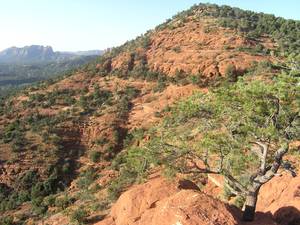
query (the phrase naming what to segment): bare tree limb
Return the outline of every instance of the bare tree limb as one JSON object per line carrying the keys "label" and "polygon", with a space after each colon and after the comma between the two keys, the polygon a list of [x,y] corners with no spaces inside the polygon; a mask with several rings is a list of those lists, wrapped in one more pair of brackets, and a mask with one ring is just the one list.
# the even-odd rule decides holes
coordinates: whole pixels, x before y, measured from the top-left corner
{"label": "bare tree limb", "polygon": [[272,179],[275,175],[280,167],[282,163],[282,159],[284,155],[288,152],[288,149],[289,147],[287,143],[282,146],[282,147],[277,150],[274,157],[274,161],[270,169],[266,171],[267,172],[263,175],[260,175],[255,178],[254,181],[254,182],[259,184],[261,185],[266,183]]}
{"label": "bare tree limb", "polygon": [[269,145],[262,142],[259,141],[255,142],[250,142],[257,145],[260,147],[260,150],[259,150],[255,148],[251,148],[252,152],[253,152],[259,157],[261,161],[260,171],[263,175],[266,171],[266,160],[269,146],[267,146]]}

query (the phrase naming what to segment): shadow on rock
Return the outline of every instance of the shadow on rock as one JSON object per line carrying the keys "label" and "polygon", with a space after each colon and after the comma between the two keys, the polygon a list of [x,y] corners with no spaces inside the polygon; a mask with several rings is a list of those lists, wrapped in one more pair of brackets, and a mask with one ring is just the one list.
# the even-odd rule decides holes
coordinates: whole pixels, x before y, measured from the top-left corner
{"label": "shadow on rock", "polygon": [[242,221],[242,214],[243,214],[242,210],[236,207],[231,205],[227,205],[228,212],[229,211],[230,211],[237,222],[238,222],[237,225],[279,225],[279,224],[275,222],[271,213],[270,212],[266,213],[262,212],[256,212],[255,216],[255,220],[251,222],[248,222]]}
{"label": "shadow on rock", "polygon": [[292,206],[287,206],[289,207],[283,207],[277,210],[274,214],[274,216],[273,216],[277,223],[278,223],[281,225],[300,225],[300,211],[296,208]]}

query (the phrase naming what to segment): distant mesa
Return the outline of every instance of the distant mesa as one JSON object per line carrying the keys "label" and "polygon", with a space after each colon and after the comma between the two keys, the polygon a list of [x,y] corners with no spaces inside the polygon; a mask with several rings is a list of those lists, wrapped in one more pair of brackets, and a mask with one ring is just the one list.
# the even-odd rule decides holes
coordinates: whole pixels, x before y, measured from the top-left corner
{"label": "distant mesa", "polygon": [[8,48],[0,52],[0,63],[37,63],[55,61],[55,62],[59,61],[63,61],[67,60],[74,59],[80,56],[93,56],[100,55],[104,53],[104,51],[98,50],[83,51],[73,52],[58,52],[60,51],[55,52],[51,46],[32,45],[30,46],[26,46],[21,48],[15,47]]}

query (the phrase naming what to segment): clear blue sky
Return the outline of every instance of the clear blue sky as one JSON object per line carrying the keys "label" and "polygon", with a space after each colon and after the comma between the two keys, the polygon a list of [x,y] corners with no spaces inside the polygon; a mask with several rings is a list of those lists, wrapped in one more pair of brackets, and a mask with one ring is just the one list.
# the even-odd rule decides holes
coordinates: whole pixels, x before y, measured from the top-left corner
{"label": "clear blue sky", "polygon": [[73,51],[78,50],[101,49],[119,45],[128,40],[132,39],[150,29],[163,22],[178,12],[187,9],[195,3],[206,2],[234,6],[259,12],[271,13],[282,17],[300,20],[300,0],[208,0],[204,1],[198,0],[0,0],[0,50],[13,46],[21,47],[25,45],[37,44],[44,45],[50,45],[56,50],[62,50]]}

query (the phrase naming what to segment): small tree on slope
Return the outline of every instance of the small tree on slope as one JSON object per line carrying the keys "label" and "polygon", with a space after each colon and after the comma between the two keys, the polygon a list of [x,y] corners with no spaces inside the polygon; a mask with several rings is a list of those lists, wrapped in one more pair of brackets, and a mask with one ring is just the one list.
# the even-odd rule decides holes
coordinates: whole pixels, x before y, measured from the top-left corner
{"label": "small tree on slope", "polygon": [[281,74],[268,81],[252,81],[250,77],[241,79],[235,84],[217,89],[205,94],[197,94],[187,100],[180,102],[173,110],[171,116],[166,119],[161,127],[157,128],[155,136],[145,147],[158,162],[169,168],[175,169],[179,172],[189,174],[201,173],[222,174],[226,179],[228,187],[235,193],[246,197],[243,219],[247,221],[254,220],[256,204],[260,188],[277,174],[280,167],[287,169],[295,176],[292,166],[287,162],[283,161],[283,156],[288,152],[289,144],[300,136],[300,91],[299,78],[293,77],[286,74]]}

